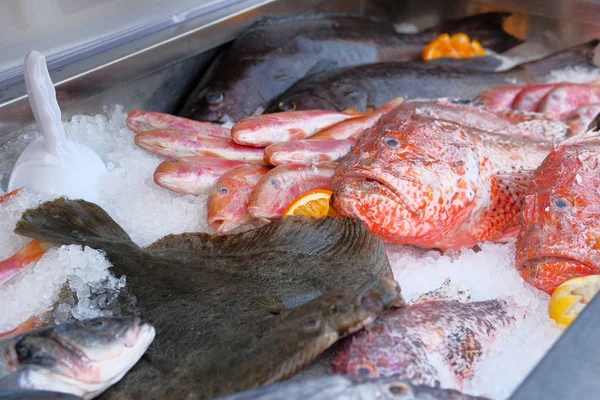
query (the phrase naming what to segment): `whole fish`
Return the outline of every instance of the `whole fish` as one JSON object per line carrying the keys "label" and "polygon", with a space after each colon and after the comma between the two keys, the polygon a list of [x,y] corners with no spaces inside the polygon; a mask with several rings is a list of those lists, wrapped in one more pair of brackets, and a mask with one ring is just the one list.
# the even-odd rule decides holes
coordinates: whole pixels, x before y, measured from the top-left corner
{"label": "whole fish", "polygon": [[484,358],[491,349],[497,332],[510,326],[514,321],[514,317],[509,314],[504,301],[495,300],[467,303],[456,301],[431,300],[407,306],[406,308],[385,313],[366,329],[346,341],[343,349],[333,360],[334,372],[370,378],[393,376],[410,381],[415,384],[462,389],[464,383],[473,378],[477,364]]}
{"label": "whole fish", "polygon": [[600,85],[581,84],[569,83],[565,83],[558,86],[547,93],[540,102],[536,111],[550,116],[560,120],[567,117],[579,108],[586,105],[600,102]]}
{"label": "whole fish", "polygon": [[357,140],[363,133],[367,129],[374,125],[382,116],[398,107],[405,101],[400,97],[392,100],[380,108],[364,116],[344,121],[322,130],[309,138],[313,140],[331,140],[350,139]]}
{"label": "whole fish", "polygon": [[186,194],[199,195],[207,192],[213,188],[220,177],[227,171],[235,167],[249,164],[245,162],[237,160],[227,160],[220,158],[205,156],[191,156],[172,160],[163,161],[157,168],[154,173],[154,182],[158,185],[166,189],[182,194]]}
{"label": "whole fish", "polygon": [[139,248],[112,218],[97,205],[85,201],[60,198],[25,212],[14,231],[19,234],[57,244],[79,244],[104,251],[117,278],[126,275],[128,291],[136,298],[136,309],[142,317],[151,321],[156,329],[158,340],[149,347],[149,354],[115,386],[104,395],[106,399],[190,399],[209,399],[285,379],[310,362],[340,338],[370,324],[384,309],[403,305],[399,287],[393,279],[383,243],[358,219],[338,218],[319,219],[288,217],[247,232],[228,235],[211,235],[203,233],[186,233],[167,236],[146,248]]}
{"label": "whole fish", "polygon": [[[82,397],[66,393],[46,391],[34,390],[10,390],[6,391],[0,391],[0,400],[83,400]],[[0,381],[0,387],[2,384]]]}
{"label": "whole fish", "polygon": [[445,389],[423,385],[416,385],[406,380],[393,377],[386,377],[375,379],[367,379],[350,376],[335,375],[299,381],[291,381],[274,384],[220,398],[217,400],[279,400],[283,399],[296,400],[392,400],[396,399],[415,400],[490,400],[483,397],[466,395],[451,389]]}
{"label": "whole fish", "polygon": [[594,103],[579,108],[573,112],[567,117],[565,118],[565,122],[569,127],[569,131],[572,136],[582,133],[586,131],[588,126],[600,112],[600,103]]}
{"label": "whole fish", "polygon": [[317,165],[307,166],[299,164],[286,164],[275,167],[263,176],[257,184],[250,198],[248,205],[248,212],[255,218],[268,220],[282,217],[289,205],[299,196],[311,190],[330,188],[330,181],[337,166],[337,163],[327,163]]}
{"label": "whole fish", "polygon": [[312,109],[341,111],[348,108],[352,108],[362,112],[371,107],[378,108],[398,96],[408,100],[446,97],[464,99],[473,99],[486,90],[498,86],[505,85],[509,82],[518,83],[542,83],[548,74],[553,70],[575,65],[591,69],[597,68],[593,62],[593,51],[599,41],[595,40],[562,51],[536,61],[528,62],[503,72],[475,71],[453,66],[424,63],[391,62],[367,64],[314,74],[299,81],[270,103],[265,112],[269,113],[292,110],[307,110]]}
{"label": "whole fish", "polygon": [[252,161],[262,161],[264,157],[264,150],[262,149],[239,145],[233,142],[230,138],[214,137],[193,133],[168,129],[158,129],[136,135],[134,141],[137,146],[150,152],[168,158],[178,158],[190,156],[206,156],[222,158],[229,160]]}
{"label": "whole fish", "polygon": [[6,390],[46,390],[70,393],[88,399],[96,397],[118,381],[135,365],[154,339],[155,331],[150,324],[141,324],[137,317],[105,317],[57,325],[32,331],[0,341],[0,392]]}
{"label": "whole fish", "polygon": [[417,114],[407,118],[400,113],[390,113],[383,117],[376,126],[366,132],[350,154],[342,160],[331,181],[335,209],[344,215],[360,217],[375,234],[390,242],[443,249],[472,247],[484,240],[504,242],[516,237],[519,227],[519,218],[524,192],[528,185],[531,171],[537,167],[551,150],[551,142],[522,137],[493,134],[447,121],[431,119]]}
{"label": "whole fish", "polygon": [[597,190],[600,186],[600,138],[595,136],[587,138],[574,137],[565,141],[553,150],[535,172],[524,202],[520,233],[517,240],[516,267],[526,281],[543,291],[550,294],[562,283],[572,278],[596,274],[600,274],[600,194]]}
{"label": "whole fish", "polygon": [[298,79],[320,71],[341,67],[387,61],[419,60],[424,47],[441,33],[451,33],[464,32],[472,38],[480,40],[483,46],[501,52],[518,44],[519,40],[512,37],[502,30],[502,23],[509,13],[489,13],[447,22],[440,27],[443,31],[434,28],[414,34],[401,34],[396,32],[393,25],[376,20],[344,15],[293,15],[266,18],[256,23],[240,35],[213,63],[180,112],[181,116],[203,121],[224,122],[228,120],[237,121],[267,107],[268,103],[293,85]]}
{"label": "whole fish", "polygon": [[263,175],[269,171],[268,167],[257,165],[248,165],[236,167],[224,173],[218,180],[208,199],[207,205],[208,215],[208,225],[218,233],[226,233],[240,226],[251,222],[253,218],[248,212],[248,203],[251,195],[256,185]]}
{"label": "whole fish", "polygon": [[230,130],[219,125],[201,122],[168,114],[155,112],[151,112],[139,110],[133,110],[127,115],[126,124],[134,133],[139,134],[150,131],[157,130],[175,130],[194,133],[201,135],[208,136],[226,138],[231,138]]}
{"label": "whole fish", "polygon": [[276,166],[286,164],[291,164],[312,165],[329,162],[336,161],[350,152],[351,148],[355,145],[356,141],[348,139],[328,140],[303,140],[280,143],[268,146],[264,151],[264,160],[270,165]]}
{"label": "whole fish", "polygon": [[270,115],[261,115],[245,118],[235,124],[232,128],[231,133],[233,141],[238,144],[242,145],[258,147],[265,147],[272,144],[307,138],[324,129],[343,121],[361,116],[361,114],[353,114],[316,110],[310,110],[306,111],[296,111],[286,112]]}
{"label": "whole fish", "polygon": [[13,277],[20,273],[23,268],[32,263],[38,262],[50,246],[43,242],[37,240],[33,240],[22,249],[4,261],[0,261],[0,285],[9,280]]}
{"label": "whole fish", "polygon": [[560,85],[556,83],[551,84],[542,84],[525,86],[516,96],[511,105],[512,108],[520,110],[533,112],[537,111],[542,100],[549,92]]}

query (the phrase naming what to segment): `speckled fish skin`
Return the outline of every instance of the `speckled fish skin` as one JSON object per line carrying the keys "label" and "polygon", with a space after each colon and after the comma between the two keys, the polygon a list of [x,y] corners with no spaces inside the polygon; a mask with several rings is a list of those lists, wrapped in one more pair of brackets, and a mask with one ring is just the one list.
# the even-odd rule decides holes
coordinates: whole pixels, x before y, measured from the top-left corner
{"label": "speckled fish skin", "polygon": [[299,381],[289,381],[266,386],[220,398],[217,400],[280,400],[284,399],[293,400],[393,400],[397,399],[412,400],[490,400],[484,397],[465,395],[455,390],[438,388],[422,385],[416,385],[406,380],[394,377],[384,377],[376,379],[368,379],[351,376],[334,375]]}
{"label": "speckled fish skin", "polygon": [[248,207],[248,212],[254,217],[258,219],[269,219],[280,218],[284,213],[288,206],[299,196],[311,190],[322,189],[329,189],[331,178],[338,164],[334,162],[310,166],[295,164],[280,165],[274,168],[262,177],[253,192]]}
{"label": "speckled fish skin", "polygon": [[400,114],[391,113],[382,118],[376,126],[366,132],[352,152],[342,160],[331,181],[334,205],[343,215],[360,217],[373,232],[386,241],[442,249],[454,249],[469,248],[483,241],[507,242],[518,234],[519,218],[524,192],[528,185],[532,170],[538,167],[551,149],[551,142],[521,137],[493,134],[445,121],[414,115],[407,118]]}
{"label": "speckled fish skin", "polygon": [[372,378],[387,376],[397,376],[417,384],[462,389],[463,383],[473,378],[477,363],[482,360],[491,349],[498,331],[511,325],[515,318],[509,314],[505,302],[500,300],[495,300],[467,303],[456,301],[432,300],[408,306],[403,309],[385,313],[366,329],[346,341],[343,349],[333,360],[334,372]]}
{"label": "speckled fish skin", "polygon": [[191,132],[208,136],[227,138],[231,138],[230,130],[219,125],[197,121],[168,114],[156,112],[151,112],[139,110],[133,110],[127,115],[126,124],[134,133],[138,134],[158,129],[172,129],[187,132]]}
{"label": "speckled fish skin", "polygon": [[231,160],[237,160],[253,162],[259,162],[263,160],[264,156],[264,149],[238,145],[228,138],[208,136],[191,132],[187,132],[170,129],[158,129],[136,135],[134,141],[137,146],[154,154],[168,158],[178,158],[190,156],[208,156],[221,158]]}
{"label": "speckled fish skin", "polygon": [[264,149],[265,162],[270,165],[276,166],[286,164],[292,164],[311,165],[334,161],[338,160],[350,152],[351,148],[356,144],[355,140],[346,139],[328,140],[316,140],[309,139],[280,143],[271,145]]}
{"label": "speckled fish skin", "polygon": [[516,266],[525,280],[546,293],[551,294],[557,286],[572,278],[600,273],[600,192],[600,137],[573,137],[562,143],[549,155],[535,172],[531,185],[525,197],[521,230],[517,241]]}
{"label": "speckled fish skin", "polygon": [[584,84],[565,83],[548,92],[540,102],[537,111],[558,119],[562,119],[566,117],[571,113],[579,108],[588,104],[596,103],[600,102],[600,86],[596,85]]}
{"label": "speckled fish skin", "polygon": [[311,136],[310,140],[331,140],[350,139],[357,140],[363,133],[367,129],[374,125],[382,116],[400,106],[405,101],[401,97],[394,99],[380,108],[367,115],[360,117],[344,121],[326,129],[322,130]]}
{"label": "speckled fish skin", "polygon": [[305,111],[293,111],[274,114],[254,116],[243,119],[235,124],[232,128],[231,134],[233,141],[241,145],[257,147],[265,147],[272,144],[307,138],[324,129],[343,121],[361,116],[363,114],[352,114],[318,110],[309,110]]}
{"label": "speckled fish skin", "polygon": [[235,167],[249,164],[243,161],[233,160],[227,160],[220,158],[204,156],[192,156],[188,157],[184,157],[174,160],[168,160],[161,163],[154,172],[154,182],[159,186],[177,193],[184,194],[198,195],[206,193],[214,187],[218,179],[227,171]]}
{"label": "speckled fish skin", "polygon": [[269,171],[268,167],[257,165],[248,165],[236,167],[224,173],[218,180],[215,187],[210,194],[207,203],[208,217],[208,225],[219,234],[228,232],[243,225],[251,222],[253,218],[248,212],[248,204],[251,195],[258,181]]}
{"label": "speckled fish skin", "polygon": [[582,133],[586,131],[588,126],[592,121],[600,112],[600,103],[596,103],[581,107],[576,110],[570,114],[566,119],[565,117],[565,122],[569,127],[570,136],[574,136]]}

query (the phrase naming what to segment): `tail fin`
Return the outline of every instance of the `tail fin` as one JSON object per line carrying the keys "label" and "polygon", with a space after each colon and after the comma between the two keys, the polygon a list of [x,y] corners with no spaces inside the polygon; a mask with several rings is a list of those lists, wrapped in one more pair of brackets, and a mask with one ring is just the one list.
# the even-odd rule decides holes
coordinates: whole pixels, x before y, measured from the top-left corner
{"label": "tail fin", "polygon": [[25,211],[16,226],[15,233],[28,237],[60,245],[78,244],[105,251],[109,257],[122,252],[126,249],[131,250],[138,247],[133,243],[128,235],[102,208],[92,203],[81,200],[70,200],[63,197],[41,204],[36,208]]}
{"label": "tail fin", "polygon": [[552,54],[541,59],[516,66],[513,70],[524,70],[525,74],[534,80],[545,77],[553,70],[574,66],[585,67],[592,69],[599,67],[594,63],[595,50],[600,41],[596,39],[585,43],[568,48]]}
{"label": "tail fin", "polygon": [[490,49],[498,53],[506,51],[522,43],[522,40],[515,37],[506,32],[503,27],[503,22],[512,14],[505,12],[489,12],[447,21],[426,30],[424,32],[434,32],[439,34],[446,33],[452,34],[461,32],[466,34],[472,39],[478,40],[484,48]]}

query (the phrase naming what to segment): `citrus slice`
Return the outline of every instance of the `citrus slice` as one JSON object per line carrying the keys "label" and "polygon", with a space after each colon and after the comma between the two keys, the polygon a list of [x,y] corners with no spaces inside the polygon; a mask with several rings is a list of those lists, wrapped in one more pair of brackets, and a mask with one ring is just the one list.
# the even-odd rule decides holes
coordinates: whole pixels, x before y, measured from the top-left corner
{"label": "citrus slice", "polygon": [[424,61],[447,57],[457,59],[461,59],[481,56],[485,56],[485,51],[479,42],[476,40],[471,41],[468,35],[461,33],[457,33],[451,36],[446,33],[444,33],[427,45],[423,50],[422,57]]}
{"label": "citrus slice", "polygon": [[567,327],[572,323],[600,289],[600,275],[589,275],[591,276],[579,277],[566,281],[555,289],[549,301],[549,316],[559,324]]}
{"label": "citrus slice", "polygon": [[299,216],[306,216],[320,218],[328,216],[330,209],[330,202],[332,194],[332,191],[319,189],[307,192],[297,198],[293,201],[283,215],[290,216],[288,215]]}

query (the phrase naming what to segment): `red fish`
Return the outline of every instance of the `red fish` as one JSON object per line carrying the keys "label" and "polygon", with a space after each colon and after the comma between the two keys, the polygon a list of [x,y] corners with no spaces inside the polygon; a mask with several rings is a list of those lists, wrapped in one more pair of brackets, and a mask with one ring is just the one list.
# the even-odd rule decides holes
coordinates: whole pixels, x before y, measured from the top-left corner
{"label": "red fish", "polygon": [[1,196],[0,197],[0,203],[2,203],[19,194],[23,189],[24,188],[19,188],[12,191]]}
{"label": "red fish", "polygon": [[196,121],[168,114],[156,112],[150,112],[139,110],[133,110],[127,115],[126,124],[134,133],[138,134],[157,129],[167,129],[191,132],[207,136],[227,138],[231,138],[230,130],[219,125]]}
{"label": "red fish", "polygon": [[566,83],[560,85],[546,94],[546,95],[540,102],[537,112],[546,114],[559,120],[565,118],[570,114],[579,108],[586,105],[600,102],[600,86],[587,84],[582,84]]}
{"label": "red fish", "polygon": [[516,266],[525,280],[544,292],[551,294],[560,284],[572,278],[600,273],[600,137],[573,137],[562,143],[549,155],[535,172],[525,198],[520,233],[517,241]]}
{"label": "red fish", "polygon": [[23,268],[32,263],[34,263],[40,260],[50,246],[44,242],[37,240],[33,240],[22,249],[9,258],[3,261],[0,261],[0,284],[4,283],[19,273]]}
{"label": "red fish", "polygon": [[177,158],[196,155],[201,156],[211,156],[230,160],[257,161],[262,162],[264,157],[264,150],[260,148],[256,148],[238,145],[228,138],[209,136],[193,132],[180,131],[171,129],[157,129],[136,135],[134,141],[141,148],[158,155],[169,158]]}
{"label": "red fish", "polygon": [[215,187],[209,196],[207,204],[208,214],[208,225],[219,233],[225,233],[240,226],[251,222],[253,218],[248,212],[248,203],[251,195],[256,185],[263,175],[269,171],[268,167],[257,165],[248,165],[236,167],[224,173],[218,180]]}
{"label": "red fish", "polygon": [[338,163],[327,163],[318,165],[308,166],[295,164],[281,165],[274,168],[264,175],[257,184],[251,196],[248,208],[249,213],[255,218],[264,220],[278,218],[282,217],[289,205],[299,196],[311,190],[322,189],[329,189],[330,185],[330,180]]}
{"label": "red fish", "polygon": [[550,142],[521,137],[493,134],[457,124],[416,115],[407,118],[400,113],[390,113],[383,117],[376,126],[366,132],[351,153],[342,160],[331,182],[335,208],[346,216],[361,218],[371,230],[386,241],[444,249],[455,248],[468,248],[486,240],[504,242],[516,237],[519,227],[519,217],[524,191],[527,187],[532,172],[551,150]]}
{"label": "red fish", "polygon": [[517,95],[514,100],[511,107],[518,110],[534,112],[538,109],[540,103],[545,96],[552,90],[556,88],[559,84],[553,83],[555,84],[548,84],[532,85],[524,87]]}
{"label": "red fish", "polygon": [[279,143],[268,146],[264,151],[265,157],[265,162],[274,166],[285,164],[295,164],[310,165],[333,161],[336,161],[347,154],[355,144],[355,140],[344,139],[334,140],[315,140],[311,139]]}
{"label": "red fish", "polygon": [[477,102],[485,106],[492,111],[500,111],[510,109],[518,94],[527,86],[523,85],[512,85],[510,86],[503,86],[490,89],[480,94],[477,99]]}
{"label": "red fish", "polygon": [[44,325],[43,319],[35,316],[32,316],[27,320],[23,323],[14,329],[9,331],[0,333],[0,341],[20,334],[25,333],[31,330],[36,329]]}

